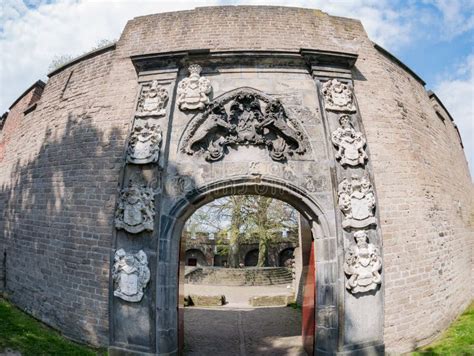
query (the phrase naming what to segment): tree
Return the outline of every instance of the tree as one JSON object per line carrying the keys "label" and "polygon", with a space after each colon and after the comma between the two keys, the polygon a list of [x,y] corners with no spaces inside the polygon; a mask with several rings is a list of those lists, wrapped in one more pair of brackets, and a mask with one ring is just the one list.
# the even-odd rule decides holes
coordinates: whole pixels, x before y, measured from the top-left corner
{"label": "tree", "polygon": [[216,200],[198,209],[186,224],[187,231],[213,232],[217,235],[217,245],[219,252],[227,254],[230,266],[236,268],[240,263],[240,248],[243,242],[251,243],[258,242],[259,250],[258,267],[268,266],[268,250],[271,243],[281,237],[283,231],[296,233],[298,228],[298,217],[295,209],[282,201],[268,197],[253,195],[235,195]]}

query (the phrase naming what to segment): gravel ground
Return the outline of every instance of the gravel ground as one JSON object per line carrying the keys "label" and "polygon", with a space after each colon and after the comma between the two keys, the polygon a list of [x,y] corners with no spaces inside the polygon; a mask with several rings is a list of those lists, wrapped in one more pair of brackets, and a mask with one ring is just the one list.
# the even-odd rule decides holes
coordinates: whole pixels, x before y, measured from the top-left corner
{"label": "gravel ground", "polygon": [[289,355],[293,356],[306,355],[302,348],[301,331],[301,311],[288,307],[238,308],[233,308],[228,307],[204,308],[189,307],[185,309],[185,354],[191,356],[201,355],[206,356],[267,356],[278,356]]}

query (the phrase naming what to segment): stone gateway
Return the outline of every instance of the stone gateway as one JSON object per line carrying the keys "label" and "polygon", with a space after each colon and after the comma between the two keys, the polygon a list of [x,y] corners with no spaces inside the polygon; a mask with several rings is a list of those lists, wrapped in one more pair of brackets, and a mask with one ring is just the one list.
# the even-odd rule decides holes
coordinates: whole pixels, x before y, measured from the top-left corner
{"label": "stone gateway", "polygon": [[330,16],[318,10],[259,6],[222,6],[136,17],[128,22],[118,42],[83,56],[50,73],[47,84],[37,81],[2,116],[0,138],[0,291],[20,307],[75,340],[109,348],[110,355],[176,355],[182,351],[182,296],[180,292],[180,244],[184,223],[197,209],[215,199],[234,194],[255,194],[277,198],[293,206],[308,223],[315,267],[310,271],[314,308],[302,333],[316,355],[336,355],[402,353],[433,340],[465,307],[473,295],[473,187],[456,124],[434,93],[426,91],[422,80],[395,57],[370,40],[358,20]]}

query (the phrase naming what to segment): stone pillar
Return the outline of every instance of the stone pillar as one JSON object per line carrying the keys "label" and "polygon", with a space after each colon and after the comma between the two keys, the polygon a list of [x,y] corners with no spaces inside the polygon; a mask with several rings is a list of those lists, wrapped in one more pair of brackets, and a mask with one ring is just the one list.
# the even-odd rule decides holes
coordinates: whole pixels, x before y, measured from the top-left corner
{"label": "stone pillar", "polygon": [[[162,324],[162,319],[158,320],[157,309],[163,308],[163,299],[155,296],[165,296],[168,286],[156,284],[158,271],[166,271],[176,288],[178,268],[171,268],[165,263],[159,263],[159,253],[169,253],[165,246],[159,246],[159,240],[161,225],[160,217],[163,174],[167,165],[168,121],[171,114],[171,107],[178,69],[168,66],[151,71],[138,69],[138,88],[136,110],[133,114],[131,128],[125,150],[115,222],[116,232],[111,260],[113,265],[111,275],[110,315],[111,337],[109,351],[110,355],[137,354],[143,355],[156,353],[157,335],[157,323]],[[139,279],[139,294],[133,296],[134,280]],[[176,337],[169,341],[176,348]]]}
{"label": "stone pillar", "polygon": [[[369,149],[365,140],[365,134],[354,91],[352,74],[357,55],[301,50],[302,54],[307,60],[318,91],[321,114],[324,124],[328,148],[328,152],[332,153],[332,176],[337,216],[338,276],[338,290],[339,326],[338,353],[351,354],[357,351],[375,354],[382,354],[384,350],[383,337],[383,281],[381,254],[382,240],[378,220],[375,189],[373,181]],[[316,244],[317,262],[327,252]],[[317,266],[317,279],[333,279],[330,275],[320,273]],[[328,321],[318,312],[318,328]],[[318,289],[318,309],[325,297]]]}

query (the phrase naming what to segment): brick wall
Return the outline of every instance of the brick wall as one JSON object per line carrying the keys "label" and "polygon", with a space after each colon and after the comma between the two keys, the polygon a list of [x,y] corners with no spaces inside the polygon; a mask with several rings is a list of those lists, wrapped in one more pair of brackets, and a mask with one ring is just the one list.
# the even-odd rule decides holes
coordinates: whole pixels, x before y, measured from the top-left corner
{"label": "brick wall", "polygon": [[473,236],[472,205],[473,187],[459,137],[453,122],[449,120],[441,120],[435,112],[428,96],[421,84],[395,63],[371,46],[362,47],[356,65],[365,80],[355,80],[355,88],[370,147],[383,234],[385,285],[385,341],[387,350],[398,354],[427,343],[440,333],[466,306],[472,298],[472,256]]}
{"label": "brick wall", "polygon": [[98,345],[108,343],[108,299],[109,259],[117,177],[120,167],[127,125],[110,115],[108,100],[108,78],[114,53],[110,51],[82,62],[50,78],[36,109],[27,115],[23,115],[23,99],[12,109],[6,122],[4,142],[8,131],[8,138],[0,170],[2,234],[2,243],[6,248],[6,291],[10,299],[17,305],[70,337]]}
{"label": "brick wall", "polygon": [[128,22],[120,39],[118,50],[121,55],[133,55],[195,49],[226,50],[246,50],[250,49],[259,50],[298,50],[302,48],[317,48],[323,50],[355,50],[364,32],[360,21],[351,19],[330,16],[320,10],[316,10],[271,6],[264,7],[258,6],[223,6],[221,7],[201,7],[194,10],[158,14],[134,18]]}

